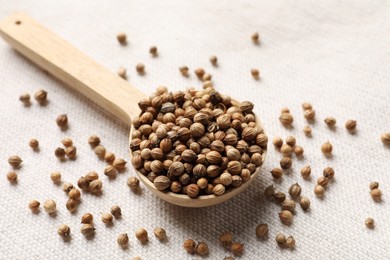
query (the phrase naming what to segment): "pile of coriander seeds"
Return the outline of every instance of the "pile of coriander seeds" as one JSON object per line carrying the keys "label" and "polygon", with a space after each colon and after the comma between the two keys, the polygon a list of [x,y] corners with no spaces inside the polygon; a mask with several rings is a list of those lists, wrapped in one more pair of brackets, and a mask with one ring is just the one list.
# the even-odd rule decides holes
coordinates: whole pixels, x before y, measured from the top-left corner
{"label": "pile of coriander seeds", "polygon": [[148,178],[159,191],[169,191],[181,194],[187,194],[191,199],[203,195],[222,195],[230,189],[240,186],[249,180],[251,176],[263,162],[268,140],[261,126],[257,124],[253,109],[254,105],[250,102],[246,101],[240,103],[233,100],[228,96],[222,95],[212,87],[207,87],[203,90],[190,89],[186,91],[167,92],[166,87],[160,87],[154,94],[147,99],[141,100],[138,105],[142,111],[139,117],[133,119],[134,128],[130,145],[132,153],[132,163],[136,170]]}

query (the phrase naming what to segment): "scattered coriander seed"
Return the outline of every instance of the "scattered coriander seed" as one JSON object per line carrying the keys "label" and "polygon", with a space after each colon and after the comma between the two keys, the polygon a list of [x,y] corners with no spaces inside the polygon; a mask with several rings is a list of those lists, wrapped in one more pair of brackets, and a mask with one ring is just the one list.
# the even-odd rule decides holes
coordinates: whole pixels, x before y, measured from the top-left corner
{"label": "scattered coriander seed", "polygon": [[141,257],[137,256],[132,259],[133,260],[142,260]]}
{"label": "scattered coriander seed", "polygon": [[68,146],[65,150],[65,153],[68,158],[72,160],[75,160],[77,156],[77,148],[73,146],[69,147]]}
{"label": "scattered coriander seed", "polygon": [[7,175],[7,180],[11,183],[16,183],[17,181],[17,177],[18,177],[16,173],[17,172],[10,171],[12,172],[8,172]]}
{"label": "scattered coriander seed", "polygon": [[125,68],[121,66],[117,71],[117,75],[122,78],[125,79],[127,78],[127,72]]}
{"label": "scattered coriander seed", "polygon": [[207,255],[209,253],[209,249],[208,245],[204,242],[200,242],[196,245],[195,249],[198,254],[202,256]]}
{"label": "scattered coriander seed", "polygon": [[218,59],[216,59],[218,58],[214,55],[210,57],[210,61],[213,66],[217,66]]}
{"label": "scattered coriander seed", "polygon": [[98,158],[102,160],[103,159],[104,159],[106,153],[106,149],[102,146],[101,145],[97,145],[94,149],[95,154],[99,157]]}
{"label": "scattered coriander seed", "polygon": [[235,260],[235,258],[231,256],[227,256],[222,259],[224,260]]}
{"label": "scattered coriander seed", "polygon": [[154,234],[157,239],[161,241],[162,240],[166,239],[166,233],[165,229],[164,229],[160,227],[156,228],[153,231]]}
{"label": "scattered coriander seed", "polygon": [[79,189],[75,188],[74,188],[70,190],[68,194],[69,199],[71,199],[76,200],[76,201],[80,199],[81,195],[81,193]]}
{"label": "scattered coriander seed", "polygon": [[251,38],[253,43],[256,44],[260,43],[259,42],[259,35],[256,31],[254,34],[252,34]]}
{"label": "scattered coriander seed", "polygon": [[63,224],[59,226],[57,231],[58,235],[60,235],[62,237],[67,237],[69,236],[71,231],[68,225],[64,224]]}
{"label": "scattered coriander seed", "polygon": [[34,199],[35,200],[31,200],[28,205],[29,209],[33,212],[37,212],[38,211],[40,206],[40,202]]}
{"label": "scattered coriander seed", "polygon": [[306,136],[311,136],[312,132],[312,131],[311,127],[307,125],[307,127],[306,125],[303,129],[303,133],[304,132]]}
{"label": "scattered coriander seed", "polygon": [[273,178],[278,179],[279,179],[283,176],[283,172],[282,169],[278,168],[273,168],[275,169],[271,170],[271,175],[272,173]]}
{"label": "scattered coriander seed", "polygon": [[375,222],[373,218],[368,218],[365,220],[365,224],[367,228],[372,229],[375,227]]}
{"label": "scattered coriander seed", "polygon": [[190,239],[186,239],[183,244],[183,247],[188,254],[194,254],[195,252],[196,242],[194,240]]}
{"label": "scattered coriander seed", "polygon": [[331,167],[328,167],[324,168],[323,172],[323,176],[328,179],[332,179],[334,177],[335,173],[334,169]]}
{"label": "scattered coriander seed", "polygon": [[104,158],[105,162],[109,164],[113,164],[113,162],[115,159],[115,155],[113,153],[109,152],[105,154]]}
{"label": "scattered coriander seed", "polygon": [[44,105],[47,101],[47,92],[44,90],[38,90],[34,95],[35,100],[41,105]]}
{"label": "scattered coriander seed", "polygon": [[141,75],[145,74],[145,68],[144,64],[140,63],[136,65],[136,69],[137,73]]}
{"label": "scattered coriander seed", "polygon": [[62,139],[61,143],[65,146],[63,147],[69,147],[73,146],[73,142],[72,139],[67,137],[67,138]]}
{"label": "scattered coriander seed", "polygon": [[117,237],[117,242],[119,246],[123,247],[127,247],[129,242],[129,239],[127,234],[125,233],[121,234]]}
{"label": "scattered coriander seed", "polygon": [[288,136],[286,139],[286,144],[290,146],[290,147],[294,147],[296,144],[296,138],[293,136]]}
{"label": "scattered coriander seed", "polygon": [[314,192],[317,197],[323,197],[325,193],[325,189],[324,187],[320,185],[316,185],[314,189]]}
{"label": "scattered coriander seed", "polygon": [[289,189],[289,193],[291,197],[295,199],[296,198],[298,198],[301,194],[301,188],[299,184],[298,183],[294,183],[296,184],[291,185]]}
{"label": "scattered coriander seed", "polygon": [[56,147],[54,154],[55,152],[55,155],[58,159],[62,160],[64,159],[66,154],[65,149],[64,149],[60,147],[58,147],[57,149]]}
{"label": "scattered coriander seed", "polygon": [[89,185],[89,189],[87,190],[93,194],[97,194],[101,193],[102,189],[102,182],[99,180],[94,180],[92,181],[91,181]]}
{"label": "scattered coriander seed", "polygon": [[370,193],[372,198],[375,202],[380,202],[382,197],[382,194],[381,189],[380,191],[377,187],[376,189],[372,189]]}
{"label": "scattered coriander seed", "polygon": [[285,156],[290,156],[292,152],[292,148],[291,146],[287,144],[283,144],[280,149],[280,152]]}
{"label": "scattered coriander seed", "polygon": [[19,168],[22,162],[23,162],[21,158],[19,156],[15,155],[11,156],[8,159],[8,163],[14,168]]}
{"label": "scattered coriander seed", "polygon": [[357,121],[355,120],[349,120],[345,123],[345,127],[351,134],[355,132],[356,131]]}
{"label": "scattered coriander seed", "polygon": [[322,153],[326,156],[330,156],[332,153],[333,148],[332,144],[329,141],[325,142],[323,145],[322,143],[321,149]]}
{"label": "scattered coriander seed", "polygon": [[208,73],[205,73],[202,78],[202,81],[211,81],[212,77],[212,75]]}
{"label": "scattered coriander seed", "polygon": [[289,108],[285,107],[284,106],[281,110],[281,114],[286,113],[290,113],[290,112]]}
{"label": "scattered coriander seed", "polygon": [[292,164],[292,159],[289,157],[283,157],[280,162],[280,165],[282,169],[287,169],[291,168]]}
{"label": "scattered coriander seed", "polygon": [[77,184],[79,188],[85,191],[87,190],[89,186],[89,182],[86,177],[83,176],[79,178]]}
{"label": "scattered coriander seed", "polygon": [[58,116],[56,120],[57,125],[62,129],[65,129],[68,125],[68,119],[67,114],[62,114]]}
{"label": "scattered coriander seed", "polygon": [[257,69],[253,68],[252,70],[251,68],[251,72],[252,76],[255,80],[259,80],[260,76],[260,71]]}
{"label": "scattered coriander seed", "polygon": [[308,197],[302,196],[300,199],[299,203],[300,203],[301,208],[305,211],[309,209],[310,207],[310,201]]}
{"label": "scattered coriander seed", "polygon": [[115,158],[112,165],[119,171],[121,172],[125,170],[126,169],[126,165],[127,163],[124,159],[120,158]]}
{"label": "scattered coriander seed", "polygon": [[99,179],[99,175],[94,171],[90,171],[92,172],[87,173],[85,177],[88,182],[95,181],[93,180],[97,180]]}
{"label": "scattered coriander seed", "polygon": [[287,237],[285,244],[286,247],[290,249],[294,248],[295,246],[295,240],[292,236],[288,236],[290,237]]}
{"label": "scattered coriander seed", "polygon": [[291,212],[292,214],[295,210],[296,205],[295,201],[294,201],[290,199],[285,199],[282,203],[282,208],[283,210],[287,210]]}
{"label": "scattered coriander seed", "polygon": [[306,120],[310,122],[314,121],[315,117],[315,111],[311,109],[306,110],[304,112],[304,116]]}
{"label": "scattered coriander seed", "polygon": [[116,178],[117,172],[117,171],[113,165],[106,165],[104,169],[104,175],[105,175],[110,178],[113,179],[111,178]]}
{"label": "scattered coriander seed", "polygon": [[274,198],[275,190],[274,186],[272,185],[270,185],[266,187],[264,191],[264,194],[267,199],[270,200],[273,198]]}
{"label": "scattered coriander seed", "polygon": [[279,119],[283,126],[287,127],[291,127],[292,124],[294,120],[292,115],[291,113],[287,113],[285,112],[280,115]]}
{"label": "scattered coriander seed", "polygon": [[39,141],[37,139],[33,138],[34,139],[30,139],[29,144],[30,147],[34,150],[38,149],[39,145]]}
{"label": "scattered coriander seed", "polygon": [[322,185],[320,186],[326,187],[329,181],[327,180],[329,179],[323,176],[322,176],[318,178],[317,181],[317,185]]}
{"label": "scattered coriander seed", "polygon": [[24,94],[20,95],[19,99],[24,105],[25,106],[29,106],[30,104],[30,94],[26,93],[22,93]]}
{"label": "scattered coriander seed", "polygon": [[148,240],[148,235],[147,231],[143,228],[139,228],[141,229],[138,229],[135,233],[136,238],[142,243],[146,243]]}
{"label": "scattered coriander seed", "polygon": [[136,191],[139,187],[139,179],[137,177],[133,176],[132,176],[130,177],[129,177],[127,181],[127,185],[129,186],[131,190]]}
{"label": "scattered coriander seed", "polygon": [[197,79],[202,79],[205,73],[204,69],[202,68],[198,68],[194,71],[195,75],[199,78]]}
{"label": "scattered coriander seed", "polygon": [[62,187],[64,192],[68,194],[73,188],[74,190],[74,187],[72,183],[66,182],[62,185],[64,186]]}
{"label": "scattered coriander seed", "polygon": [[76,200],[72,199],[68,199],[66,203],[66,206],[67,210],[71,212],[72,213],[76,211],[78,206],[78,204]]}
{"label": "scattered coriander seed", "polygon": [[292,213],[290,211],[286,210],[282,210],[279,214],[279,217],[282,223],[286,225],[290,225],[292,221],[293,217]]}
{"label": "scattered coriander seed", "polygon": [[381,135],[381,139],[382,143],[386,145],[390,145],[390,132],[386,133],[384,133]]}
{"label": "scattered coriander seed", "polygon": [[370,190],[377,189],[379,188],[379,183],[375,181],[376,182],[371,182],[369,186]]}
{"label": "scattered coriander seed", "polygon": [[127,35],[124,33],[122,32],[117,34],[117,38],[118,42],[122,45],[126,45],[127,41]]}
{"label": "scattered coriander seed", "polygon": [[88,142],[92,148],[94,148],[100,144],[100,138],[98,136],[94,135],[93,135],[88,138]]}
{"label": "scattered coriander seed", "polygon": [[280,233],[278,233],[275,238],[276,241],[279,246],[280,247],[284,247],[284,246],[286,242],[286,238],[284,234]]}
{"label": "scattered coriander seed", "polygon": [[232,243],[231,248],[230,247],[232,253],[237,256],[242,255],[244,250],[244,244],[236,242],[234,243]]}
{"label": "scattered coriander seed", "polygon": [[158,51],[156,46],[152,46],[151,48],[150,46],[149,53],[154,57],[156,57],[158,55]]}
{"label": "scattered coriander seed", "polygon": [[52,214],[56,212],[56,204],[54,200],[46,200],[44,204],[44,208],[45,210],[48,214]]}
{"label": "scattered coriander seed", "polygon": [[222,246],[226,248],[230,248],[230,247],[233,242],[233,234],[231,232],[227,231],[223,232],[219,237],[219,241]]}
{"label": "scattered coriander seed", "polygon": [[93,215],[90,213],[86,213],[82,216],[81,221],[81,223],[84,224],[92,224],[93,222]]}
{"label": "scattered coriander seed", "polygon": [[111,214],[116,218],[120,218],[122,214],[121,212],[121,208],[117,205],[113,205],[110,209]]}
{"label": "scattered coriander seed", "polygon": [[91,224],[83,224],[81,228],[81,230],[80,230],[83,235],[89,237],[87,236],[91,236],[95,233],[95,229],[93,225]]}
{"label": "scattered coriander seed", "polygon": [[261,224],[260,224],[256,227],[255,232],[257,237],[260,238],[265,238],[268,234],[268,225],[265,223]]}
{"label": "scattered coriander seed", "polygon": [[109,213],[107,212],[103,212],[105,213],[102,213],[101,219],[103,223],[108,224],[112,224],[113,220],[113,216]]}
{"label": "scattered coriander seed", "polygon": [[275,147],[280,149],[282,147],[283,143],[283,139],[279,137],[274,137],[273,142],[273,144]]}
{"label": "scattered coriander seed", "polygon": [[301,170],[301,175],[304,179],[308,179],[310,177],[311,173],[311,168],[308,164],[307,166],[304,166]]}
{"label": "scattered coriander seed", "polygon": [[187,77],[189,76],[189,68],[186,66],[181,66],[183,67],[179,67],[179,70],[182,75],[182,76]]}
{"label": "scattered coriander seed", "polygon": [[278,191],[280,192],[275,192],[274,194],[274,198],[276,202],[281,203],[286,199],[286,197],[285,193]]}
{"label": "scattered coriander seed", "polygon": [[312,104],[308,102],[306,102],[302,104],[303,111],[304,110],[311,110],[312,108]]}
{"label": "scattered coriander seed", "polygon": [[324,120],[325,124],[330,128],[334,128],[336,124],[336,119],[333,117],[326,117]]}
{"label": "scattered coriander seed", "polygon": [[304,152],[304,151],[303,147],[297,145],[297,146],[294,147],[293,150],[296,156],[298,157],[302,157]]}

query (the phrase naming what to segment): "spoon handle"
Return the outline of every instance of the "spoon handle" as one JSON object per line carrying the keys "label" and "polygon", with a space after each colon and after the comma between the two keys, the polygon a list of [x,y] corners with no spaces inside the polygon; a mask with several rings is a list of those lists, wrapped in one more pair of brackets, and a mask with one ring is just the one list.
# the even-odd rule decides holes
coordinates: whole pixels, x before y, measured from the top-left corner
{"label": "spoon handle", "polygon": [[138,101],[147,96],[144,93],[131,86],[124,80],[99,64],[66,41],[62,39],[54,33],[45,28],[28,16],[24,14],[17,13],[6,18],[0,22],[0,34],[11,46],[34,63],[40,67],[90,99],[125,123],[129,125],[132,117],[139,115]]}

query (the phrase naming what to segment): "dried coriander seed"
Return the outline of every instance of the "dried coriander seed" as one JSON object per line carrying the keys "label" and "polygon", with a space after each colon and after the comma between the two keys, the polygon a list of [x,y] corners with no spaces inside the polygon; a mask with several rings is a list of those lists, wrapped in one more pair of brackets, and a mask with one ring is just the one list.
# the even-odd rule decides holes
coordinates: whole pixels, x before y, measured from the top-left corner
{"label": "dried coriander seed", "polygon": [[125,233],[121,234],[117,237],[117,242],[119,246],[123,247],[127,247],[129,242],[129,239],[127,234]]}
{"label": "dried coriander seed", "polygon": [[298,157],[302,157],[304,152],[304,150],[300,145],[299,147],[298,145],[294,147],[293,150],[296,156]]}
{"label": "dried coriander seed", "polygon": [[286,197],[285,193],[278,191],[280,192],[275,192],[274,194],[274,198],[276,202],[281,203],[286,199]]}
{"label": "dried coriander seed", "polygon": [[15,155],[11,156],[8,159],[8,163],[14,168],[19,168],[22,162],[23,162],[21,158],[19,156]]}
{"label": "dried coriander seed", "polygon": [[179,68],[179,70],[182,75],[182,76],[187,77],[189,76],[189,68],[187,66],[183,66]]}
{"label": "dried coriander seed", "polygon": [[310,122],[314,121],[315,117],[315,111],[311,109],[306,110],[304,112],[304,116],[306,120]]}
{"label": "dried coriander seed", "polygon": [[334,128],[336,124],[336,119],[333,117],[326,117],[324,120],[324,121],[329,128]]}
{"label": "dried coriander seed", "polygon": [[280,233],[278,233],[275,238],[276,241],[279,246],[280,247],[284,247],[284,246],[286,242],[286,238],[284,234]]}
{"label": "dried coriander seed", "polygon": [[41,105],[45,105],[47,101],[47,92],[44,90],[38,90],[34,95],[35,100]]}
{"label": "dried coriander seed", "polygon": [[351,134],[355,132],[356,131],[357,121],[355,120],[348,120],[345,124],[345,129],[346,127],[347,131],[351,133]]}
{"label": "dried coriander seed", "polygon": [[57,125],[62,129],[63,129],[67,128],[68,124],[68,119],[67,114],[62,114],[58,116],[56,120]]}
{"label": "dried coriander seed", "polygon": [[7,175],[7,180],[11,183],[16,183],[17,181],[18,176],[17,175],[15,172],[11,171],[12,172],[8,172]]}
{"label": "dried coriander seed", "polygon": [[311,110],[313,108],[311,103],[307,102],[303,103],[302,106],[303,110]]}
{"label": "dried coriander seed", "polygon": [[35,200],[31,200],[28,205],[29,209],[33,212],[37,212],[38,211],[40,206],[40,202],[34,199]]}
{"label": "dried coriander seed", "polygon": [[367,228],[372,229],[375,227],[375,222],[373,218],[368,218],[365,220],[365,224]]}
{"label": "dried coriander seed", "polygon": [[281,109],[281,114],[286,113],[290,113],[290,112],[289,108],[285,107]]}
{"label": "dried coriander seed", "polygon": [[86,213],[82,216],[81,221],[81,223],[84,224],[92,224],[93,222],[93,215],[90,213]]}
{"label": "dried coriander seed", "polygon": [[122,214],[121,212],[121,208],[117,205],[113,205],[110,209],[111,214],[116,218],[120,218]]}
{"label": "dried coriander seed", "polygon": [[279,119],[283,126],[287,127],[291,127],[292,124],[294,120],[292,115],[291,113],[287,113],[285,112],[280,115]]}
{"label": "dried coriander seed", "polygon": [[310,177],[311,173],[311,168],[308,164],[307,166],[304,166],[301,170],[301,175],[304,179],[308,179]]}
{"label": "dried coriander seed", "polygon": [[94,135],[93,135],[88,138],[88,142],[92,148],[94,148],[100,144],[100,138],[98,136]]}
{"label": "dried coriander seed", "polygon": [[290,199],[285,199],[282,203],[282,208],[283,210],[287,210],[291,212],[292,214],[295,210],[296,205],[295,201],[294,201]]}
{"label": "dried coriander seed", "polygon": [[283,144],[283,139],[279,137],[274,137],[273,141],[273,145],[277,148],[281,148]]}
{"label": "dried coriander seed", "polygon": [[80,230],[83,235],[87,237],[94,235],[95,231],[95,229],[93,225],[91,224],[83,224]]}
{"label": "dried coriander seed", "polygon": [[73,188],[74,190],[74,187],[72,183],[66,182],[62,185],[64,186],[62,187],[64,192],[68,194]]}
{"label": "dried coriander seed", "polygon": [[75,188],[74,188],[70,190],[68,194],[69,199],[71,199],[76,200],[76,201],[80,199],[81,195],[81,193],[79,189]]}
{"label": "dried coriander seed", "polygon": [[195,252],[196,242],[194,240],[190,239],[186,239],[183,244],[183,247],[188,254],[194,254]]}
{"label": "dried coriander seed", "polygon": [[210,57],[210,61],[213,66],[217,66],[218,59],[216,59],[218,58],[214,55]]}
{"label": "dried coriander seed", "polygon": [[286,139],[286,144],[290,146],[290,147],[294,147],[296,144],[296,138],[293,136],[288,136]]}
{"label": "dried coriander seed", "polygon": [[257,69],[253,68],[252,70],[251,68],[251,74],[252,76],[255,80],[259,80],[260,78],[260,71]]}
{"label": "dried coriander seed", "polygon": [[333,148],[332,144],[329,141],[325,142],[323,145],[322,143],[321,149],[322,153],[326,156],[330,156],[332,153]]}
{"label": "dried coriander seed", "polygon": [[102,189],[102,182],[99,180],[94,180],[90,182],[89,187],[88,189],[90,193],[94,194],[98,194],[101,193]]}
{"label": "dried coriander seed", "polygon": [[218,196],[223,195],[225,192],[225,186],[221,184],[218,184],[214,186],[213,190],[213,194],[214,194]]}
{"label": "dried coriander seed", "polygon": [[235,258],[231,256],[227,256],[222,259],[224,260],[235,260]]}
{"label": "dried coriander seed", "polygon": [[63,138],[61,142],[64,146],[65,147],[69,147],[73,146],[73,142],[71,138],[64,138],[64,140]]}
{"label": "dried coriander seed", "polygon": [[117,71],[117,75],[122,78],[125,79],[127,78],[127,72],[125,68],[121,66]]}
{"label": "dried coriander seed", "polygon": [[68,199],[66,203],[66,206],[67,210],[71,212],[72,213],[76,211],[78,206],[78,204],[76,200],[72,199]]}
{"label": "dried coriander seed", "polygon": [[298,183],[294,183],[296,184],[291,185],[289,189],[289,193],[291,197],[295,199],[296,198],[298,198],[301,194],[301,188],[299,184]]}
{"label": "dried coriander seed", "polygon": [[273,178],[278,179],[279,179],[283,176],[283,172],[282,169],[278,168],[273,168],[275,169],[271,170],[271,175],[272,173]]}
{"label": "dried coriander seed", "polygon": [[107,212],[103,212],[105,213],[102,213],[101,219],[104,224],[112,224],[113,220],[113,216],[109,213]]}
{"label": "dried coriander seed", "polygon": [[125,170],[126,169],[126,165],[127,163],[124,159],[120,158],[115,158],[112,165],[119,171],[121,172]]}
{"label": "dried coriander seed", "polygon": [[30,139],[29,144],[30,147],[34,150],[38,149],[39,145],[39,141],[37,139],[33,138],[34,139]]}
{"label": "dried coriander seed", "polygon": [[291,168],[292,164],[292,159],[289,157],[283,157],[280,162],[280,165],[282,169],[287,169]]}
{"label": "dried coriander seed", "polygon": [[323,197],[325,193],[325,189],[324,187],[320,185],[316,185],[314,189],[314,192],[317,197]]}
{"label": "dried coriander seed", "polygon": [[124,33],[122,32],[117,34],[117,38],[118,42],[122,45],[126,45],[127,43],[127,35]]}
{"label": "dried coriander seed", "polygon": [[309,209],[310,207],[310,201],[308,197],[302,196],[300,199],[299,203],[300,203],[301,208],[305,211]]}
{"label": "dried coriander seed", "polygon": [[129,177],[127,181],[127,185],[129,186],[131,190],[136,191],[139,187],[139,179],[137,177],[133,176],[132,176],[130,177]]}
{"label": "dried coriander seed", "polygon": [[390,145],[390,132],[386,133],[383,133],[381,136],[381,140],[384,145]]}
{"label": "dried coriander seed", "polygon": [[106,152],[106,150],[103,146],[99,145],[97,145],[94,149],[95,154],[97,155],[99,159],[103,160],[105,156]]}
{"label": "dried coriander seed", "polygon": [[62,237],[67,237],[69,236],[71,231],[68,225],[64,224],[63,224],[59,226],[57,230],[58,235],[60,235]]}
{"label": "dried coriander seed", "polygon": [[267,237],[268,233],[268,225],[265,223],[261,224],[260,224],[256,227],[255,232],[257,237],[259,238],[263,238]]}
{"label": "dried coriander seed", "polygon": [[148,240],[148,235],[147,231],[143,228],[139,228],[141,229],[138,229],[135,233],[136,238],[142,243],[146,243]]}
{"label": "dried coriander seed", "polygon": [[141,75],[145,74],[145,68],[144,64],[140,63],[136,65],[136,70],[139,75]]}
{"label": "dried coriander seed", "polygon": [[233,234],[231,232],[227,231],[223,232],[219,237],[219,241],[222,246],[226,248],[230,248],[230,247],[233,242]]}
{"label": "dried coriander seed", "polygon": [[106,165],[104,169],[104,175],[105,175],[110,178],[112,178],[110,179],[116,178],[117,172],[117,171],[114,166],[110,165]]}
{"label": "dried coriander seed", "polygon": [[379,188],[379,183],[377,182],[371,182],[369,186],[370,190],[377,189]]}
{"label": "dried coriander seed", "polygon": [[329,181],[327,180],[329,179],[323,176],[322,176],[318,178],[317,181],[317,185],[322,185],[320,186],[326,187]]}
{"label": "dried coriander seed", "polygon": [[73,146],[69,147],[68,146],[65,150],[65,153],[68,158],[72,160],[75,160],[77,156],[77,148]]}
{"label": "dried coriander seed", "polygon": [[306,125],[303,129],[303,133],[304,132],[306,136],[310,137],[312,133],[312,131],[311,127],[307,125],[307,127]]}
{"label": "dried coriander seed", "polygon": [[270,200],[273,198],[274,198],[275,193],[275,189],[273,185],[269,185],[271,186],[267,186],[264,191],[264,194],[267,199]]}
{"label": "dried coriander seed", "polygon": [[376,189],[372,189],[370,193],[372,198],[375,202],[380,202],[382,197],[382,194],[381,189],[380,191],[377,187]]}
{"label": "dried coriander seed", "polygon": [[237,256],[242,255],[244,250],[244,244],[236,242],[234,244],[233,242],[230,249],[233,254]]}
{"label": "dried coriander seed", "polygon": [[325,167],[327,168],[324,168],[323,172],[323,176],[328,179],[332,179],[334,177],[335,173],[334,169],[330,167]]}
{"label": "dried coriander seed", "polygon": [[253,33],[251,37],[252,41],[254,44],[258,44],[259,42],[259,35],[256,31],[255,33]]}
{"label": "dried coriander seed", "polygon": [[64,160],[66,154],[65,149],[64,149],[60,147],[59,147],[55,149],[54,153],[57,158],[61,160]]}
{"label": "dried coriander seed", "polygon": [[198,68],[194,71],[195,75],[199,78],[197,79],[202,79],[205,73],[204,69],[202,68]]}
{"label": "dried coriander seed", "polygon": [[156,46],[152,46],[151,48],[150,46],[149,53],[154,57],[156,57],[158,55],[158,51]]}
{"label": "dried coriander seed", "polygon": [[154,234],[157,239],[161,241],[162,240],[166,239],[166,233],[165,229],[164,229],[160,227],[156,228],[153,231]]}
{"label": "dried coriander seed", "polygon": [[196,245],[195,249],[198,254],[202,256],[207,255],[209,253],[209,249],[208,245],[204,242],[200,242]]}
{"label": "dried coriander seed", "polygon": [[26,93],[22,93],[24,94],[20,95],[19,99],[24,105],[25,106],[29,106],[31,104],[30,101],[30,94]]}
{"label": "dried coriander seed", "polygon": [[293,217],[292,213],[291,212],[287,210],[284,210],[279,213],[279,217],[282,223],[286,225],[290,225],[292,221]]}
{"label": "dried coriander seed", "polygon": [[202,81],[211,81],[212,77],[212,75],[208,73],[205,73],[202,78]]}
{"label": "dried coriander seed", "polygon": [[291,146],[287,144],[283,144],[280,149],[280,152],[285,156],[290,156],[292,152],[292,148]]}
{"label": "dried coriander seed", "polygon": [[163,190],[167,189],[170,185],[171,183],[170,179],[166,176],[161,175],[156,178],[155,179],[153,182],[155,186],[158,190]]}
{"label": "dried coriander seed", "polygon": [[285,244],[286,247],[290,249],[294,248],[295,246],[295,240],[292,236],[288,236],[290,237],[287,237]]}
{"label": "dried coriander seed", "polygon": [[56,204],[54,200],[46,200],[44,204],[44,208],[45,210],[48,214],[52,214],[56,212]]}

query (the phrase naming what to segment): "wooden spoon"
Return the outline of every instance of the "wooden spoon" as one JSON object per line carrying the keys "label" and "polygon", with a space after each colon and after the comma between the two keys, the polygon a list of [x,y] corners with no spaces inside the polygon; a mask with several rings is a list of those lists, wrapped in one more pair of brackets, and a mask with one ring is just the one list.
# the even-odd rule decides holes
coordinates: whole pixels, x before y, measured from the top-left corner
{"label": "wooden spoon", "polygon": [[[11,46],[34,63],[71,87],[77,90],[128,125],[131,126],[131,118],[139,115],[141,111],[138,106],[138,101],[147,97],[144,93],[133,87],[124,80],[100,65],[70,44],[52,32],[45,28],[28,16],[24,14],[17,13],[6,18],[0,22],[0,34]],[[183,194],[178,194],[171,192],[164,192],[157,190],[149,179],[137,171],[136,171],[143,184],[156,195],[162,199],[173,204],[188,207],[204,207],[214,205],[225,201],[233,197],[243,191],[258,174],[260,167],[257,167],[256,171],[251,176],[250,180],[235,188],[230,189],[224,194],[220,196],[210,195],[206,195],[193,199]],[[263,129],[261,122],[256,118],[257,124]],[[131,133],[134,127],[131,127],[129,142],[131,141]],[[263,162],[265,159],[266,151],[263,152]]]}

